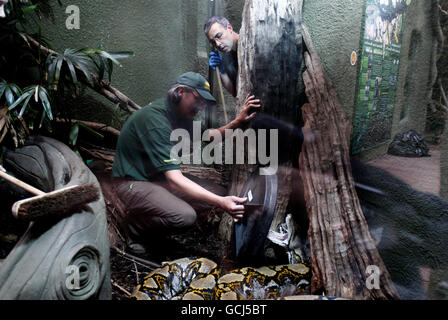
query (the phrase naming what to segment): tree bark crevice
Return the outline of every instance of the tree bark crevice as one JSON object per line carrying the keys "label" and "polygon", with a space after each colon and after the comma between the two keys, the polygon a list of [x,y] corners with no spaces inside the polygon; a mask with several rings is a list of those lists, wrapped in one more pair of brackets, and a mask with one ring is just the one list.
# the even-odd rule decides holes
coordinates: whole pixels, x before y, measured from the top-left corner
{"label": "tree bark crevice", "polygon": [[[353,299],[390,299],[399,298],[390,276],[375,246],[357,196],[351,171],[349,142],[351,131],[351,125],[346,118],[345,113],[338,100],[336,92],[314,48],[307,28],[303,25],[303,35],[307,50],[304,54],[305,68],[303,79],[308,102],[302,108],[305,127],[310,128],[317,136],[313,141],[305,141],[299,159],[300,171],[304,185],[306,205],[310,222],[309,232],[313,273],[312,284],[312,292],[323,292],[327,295]],[[367,266],[377,266],[381,272],[378,289],[368,289],[368,281]]]}

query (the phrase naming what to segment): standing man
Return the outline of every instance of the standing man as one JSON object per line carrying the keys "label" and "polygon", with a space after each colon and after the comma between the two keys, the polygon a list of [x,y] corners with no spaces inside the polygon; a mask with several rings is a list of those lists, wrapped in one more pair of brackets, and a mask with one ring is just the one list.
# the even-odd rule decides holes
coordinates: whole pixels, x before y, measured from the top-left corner
{"label": "standing man", "polygon": [[[187,72],[179,77],[176,83],[168,91],[167,98],[157,100],[131,115],[122,128],[117,144],[112,173],[115,191],[125,208],[124,227],[130,238],[137,241],[150,235],[184,229],[193,225],[196,219],[196,209],[214,206],[222,208],[237,220],[243,216],[245,199],[234,196],[225,196],[225,190],[200,179],[183,175],[178,162],[171,158],[171,149],[174,145],[170,138],[171,132],[178,127],[187,128],[192,124],[194,116],[200,111],[215,104],[217,100],[210,94],[210,86],[204,77],[194,72]],[[220,128],[212,130],[211,135],[218,134],[224,135],[224,130],[238,128],[254,117],[255,113],[249,114],[250,109],[260,107],[258,100],[252,96],[247,98],[239,115],[231,122]]]}
{"label": "standing man", "polygon": [[[232,26],[227,19],[223,17],[213,16],[204,24],[204,31],[212,46],[215,50],[210,53],[209,64],[214,71],[218,67],[223,85],[234,97],[236,96],[237,86],[236,87],[238,72],[238,60],[237,53],[239,34],[234,31]],[[219,51],[223,53],[221,58]]]}

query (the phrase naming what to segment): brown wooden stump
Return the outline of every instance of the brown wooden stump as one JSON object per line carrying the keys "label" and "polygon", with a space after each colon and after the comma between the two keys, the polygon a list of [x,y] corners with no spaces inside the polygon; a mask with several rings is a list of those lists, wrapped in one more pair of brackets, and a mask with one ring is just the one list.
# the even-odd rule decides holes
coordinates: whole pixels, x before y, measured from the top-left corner
{"label": "brown wooden stump", "polygon": [[[244,5],[242,27],[239,33],[238,54],[239,69],[237,94],[238,104],[235,112],[239,113],[247,95],[251,94],[261,100],[262,109],[258,112],[270,117],[265,119],[273,119],[292,126],[296,124],[299,100],[298,86],[299,82],[299,73],[302,62],[302,44],[301,23],[302,1],[293,0],[246,0]],[[291,182],[289,176],[281,173],[292,166],[293,153],[298,151],[284,138],[289,138],[287,133],[279,138],[279,159],[282,164],[282,169],[279,169],[279,186],[277,204],[271,229],[276,229],[279,223],[283,223],[290,194]],[[254,165],[232,165],[232,174],[229,195],[240,195],[244,186],[250,175],[255,169]],[[223,217],[220,227],[220,236],[228,241],[231,240],[233,220],[227,213]],[[251,123],[253,128],[265,128],[266,120],[259,119],[258,115]]]}
{"label": "brown wooden stump", "polygon": [[[352,299],[390,299],[399,298],[390,276],[375,246],[357,196],[351,170],[349,154],[349,144],[351,125],[347,120],[343,109],[339,102],[331,82],[324,72],[321,62],[313,46],[308,30],[304,27],[303,33],[307,50],[304,54],[306,68],[303,77],[309,102],[302,109],[306,128],[311,128],[316,135],[314,140],[304,143],[299,161],[301,175],[304,183],[305,197],[310,224],[309,232],[312,260],[312,292],[324,291],[326,295],[335,296]],[[379,290],[368,286],[369,279],[368,266],[375,266],[380,269]]]}

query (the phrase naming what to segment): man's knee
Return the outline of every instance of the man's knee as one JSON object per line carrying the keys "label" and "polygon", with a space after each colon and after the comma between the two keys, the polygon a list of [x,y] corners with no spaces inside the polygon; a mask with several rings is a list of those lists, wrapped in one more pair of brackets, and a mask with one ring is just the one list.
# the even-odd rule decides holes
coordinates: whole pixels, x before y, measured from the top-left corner
{"label": "man's knee", "polygon": [[120,185],[118,189],[120,198],[122,198],[128,212],[127,220],[131,224],[138,225],[140,229],[159,229],[163,230],[187,228],[194,225],[197,216],[195,210],[192,206],[163,187],[157,184],[149,182],[133,182],[133,188],[129,188],[128,185]]}
{"label": "man's knee", "polygon": [[190,227],[194,225],[196,221],[197,217],[196,211],[191,207],[189,206],[184,208],[179,212],[177,212],[176,217],[177,215],[176,219],[173,219],[173,223],[172,227],[181,229]]}

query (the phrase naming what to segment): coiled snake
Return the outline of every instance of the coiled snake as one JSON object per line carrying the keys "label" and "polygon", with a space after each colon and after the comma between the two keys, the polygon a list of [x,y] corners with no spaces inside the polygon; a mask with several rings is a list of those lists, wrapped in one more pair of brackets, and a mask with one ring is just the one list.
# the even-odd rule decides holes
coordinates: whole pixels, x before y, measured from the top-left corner
{"label": "coiled snake", "polygon": [[149,273],[135,289],[133,293],[133,298],[144,300],[241,300],[278,299],[290,297],[295,297],[299,299],[322,299],[328,297],[306,295],[309,288],[311,273],[310,268],[304,264],[290,264],[256,268],[248,267],[234,270],[229,273],[221,275],[221,271],[216,263],[206,258],[184,258],[165,263],[161,267]]}

